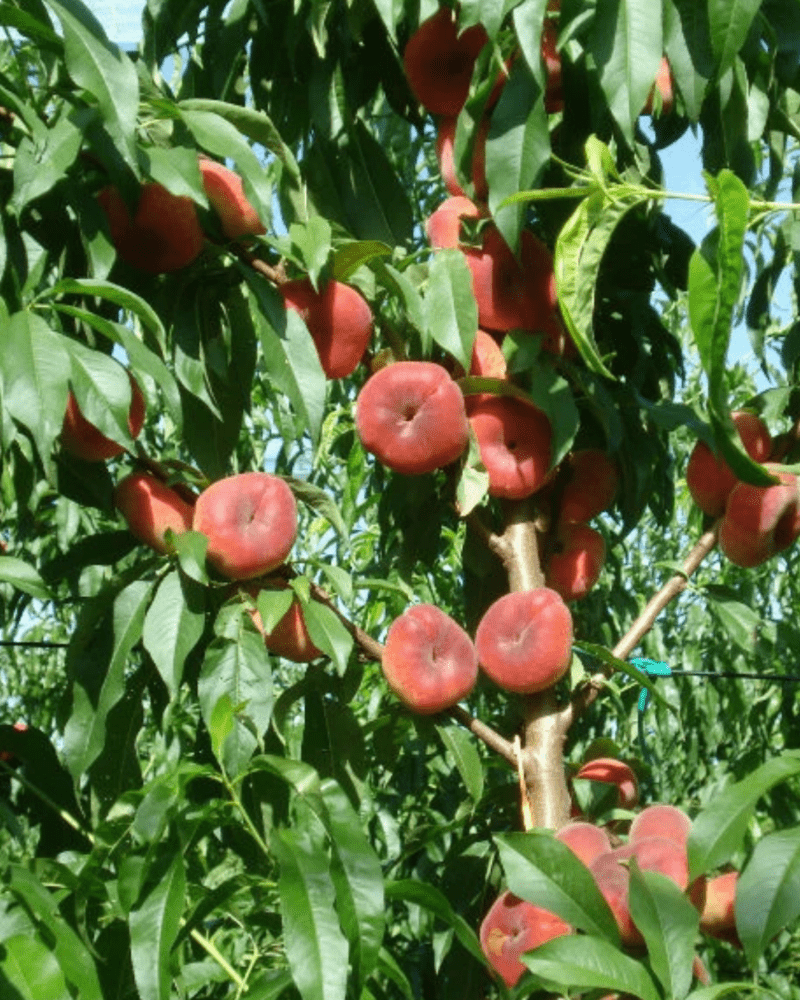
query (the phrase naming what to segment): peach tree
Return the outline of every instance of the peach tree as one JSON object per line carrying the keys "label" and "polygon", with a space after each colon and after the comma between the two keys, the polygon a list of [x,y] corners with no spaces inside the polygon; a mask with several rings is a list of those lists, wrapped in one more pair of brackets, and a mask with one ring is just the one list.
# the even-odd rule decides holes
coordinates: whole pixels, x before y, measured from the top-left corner
{"label": "peach tree", "polygon": [[[546,996],[713,1000],[730,993],[800,998],[800,854],[797,537],[800,533],[797,260],[800,14],[794,0],[357,1],[147,0],[138,48],[116,46],[81,0],[7,0],[0,9],[0,452],[2,456],[0,726],[0,995],[15,1000],[218,998],[345,1000]],[[698,203],[709,223],[699,246],[667,213],[677,199]],[[730,339],[748,330],[753,367],[734,361]],[[663,183],[677,161],[696,190],[681,194]]]}

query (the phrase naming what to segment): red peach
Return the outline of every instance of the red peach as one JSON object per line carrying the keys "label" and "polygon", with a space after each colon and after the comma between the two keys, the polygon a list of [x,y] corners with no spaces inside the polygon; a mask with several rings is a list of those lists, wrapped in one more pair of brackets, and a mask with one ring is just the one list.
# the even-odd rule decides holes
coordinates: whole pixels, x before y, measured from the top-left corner
{"label": "red peach", "polygon": [[655,99],[655,93],[659,94],[661,105],[661,114],[668,115],[674,107],[674,98],[673,83],[670,65],[665,55],[661,61],[652,89],[642,110],[643,114],[653,114]]}
{"label": "red peach", "polygon": [[686,890],[688,883],[688,864],[685,851],[673,841],[662,837],[647,837],[598,857],[590,867],[599,888],[616,918],[622,943],[627,946],[637,946],[643,944],[643,938],[633,922],[628,906],[629,869],[620,863],[634,857],[642,871],[657,871],[671,879],[682,890]]}
{"label": "red peach", "polygon": [[671,840],[685,849],[691,827],[691,821],[687,814],[677,807],[667,804],[653,804],[642,810],[634,819],[629,830],[629,844],[654,836],[660,836]]}
{"label": "red peach", "polygon": [[198,498],[194,512],[193,529],[208,536],[207,559],[218,572],[229,579],[250,579],[271,571],[286,560],[297,535],[297,506],[292,491],[282,479],[266,473],[250,472],[230,476],[213,483]]}
{"label": "red peach", "polygon": [[483,213],[472,201],[464,196],[454,196],[445,200],[429,217],[426,222],[426,232],[432,246],[438,249],[451,248],[457,248],[461,241],[461,219],[479,219]]}
{"label": "red peach", "polygon": [[485,331],[478,329],[474,341],[469,374],[473,376],[501,379],[507,379],[507,363],[501,347],[491,335]]}
{"label": "red peach", "polygon": [[584,524],[565,524],[559,526],[553,548],[549,556],[546,569],[546,585],[557,591],[567,603],[582,599],[591,591],[598,581],[605,560],[606,546],[602,534]]}
{"label": "red peach", "polygon": [[561,56],[557,48],[557,41],[558,33],[555,23],[548,18],[544,23],[542,32],[540,49],[546,72],[546,83],[544,101],[545,110],[549,114],[562,111],[564,106],[562,80]]}
{"label": "red peach", "polygon": [[700,917],[700,929],[706,933],[741,948],[741,942],[736,928],[735,913],[735,899],[739,873],[732,871],[714,877],[708,880],[705,904]]}
{"label": "red peach", "polygon": [[98,201],[107,215],[112,241],[119,257],[129,265],[152,274],[168,273],[184,268],[193,262],[203,250],[204,237],[193,202],[189,197],[174,195],[161,185],[153,182],[142,185],[136,211],[132,219],[122,196],[115,187],[107,186],[98,193]]}
{"label": "red peach", "polygon": [[618,787],[618,805],[622,808],[631,809],[638,801],[638,784],[635,774],[629,766],[618,760],[611,758],[596,758],[583,764],[576,775],[577,778],[614,784]]}
{"label": "red peach", "polygon": [[389,468],[407,475],[420,475],[445,466],[458,459],[467,447],[469,434],[463,395],[443,367],[434,363],[410,361],[395,363],[376,372],[366,383],[358,396],[356,412],[356,427],[363,446]]}
{"label": "red peach", "polygon": [[600,855],[612,851],[612,846],[609,838],[605,830],[587,822],[576,821],[568,823],[557,832],[556,838],[566,844],[585,866],[589,867]]}
{"label": "red peach", "polygon": [[303,319],[314,341],[323,370],[329,379],[342,378],[352,373],[360,362],[372,336],[373,318],[369,305],[355,289],[341,282],[330,280],[320,292],[314,289],[309,279],[301,279],[282,284],[280,289],[286,307],[294,309]]}
{"label": "red peach", "polygon": [[480,665],[492,680],[503,689],[522,694],[534,693],[550,687],[565,674],[571,662],[572,632],[572,617],[566,605],[555,591],[542,587],[533,590],[509,593],[495,601],[483,615],[476,632],[475,643]]}
{"label": "red peach", "polygon": [[518,261],[495,227],[490,225],[485,231],[481,248],[469,247],[464,250],[466,260],[472,274],[473,286],[481,327],[505,332],[514,329],[536,331],[546,324],[556,307],[557,297],[552,256],[546,246],[530,231],[524,230],[520,239],[520,260]]}
{"label": "red peach", "polygon": [[482,461],[489,475],[489,495],[513,499],[522,499],[535,493],[545,482],[550,465],[552,429],[546,416],[534,406],[514,397],[490,397],[470,405],[470,423],[478,441]]}
{"label": "red peach", "polygon": [[[89,462],[103,461],[122,454],[125,450],[123,446],[105,436],[91,423],[82,414],[74,394],[70,390],[61,433],[61,443],[65,450],[76,457]],[[129,375],[131,386],[131,402],[127,422],[131,437],[135,439],[141,431],[144,422],[145,410],[144,397],[136,380]]]}
{"label": "red peach", "polygon": [[146,473],[136,471],[123,478],[116,487],[114,498],[115,505],[125,520],[131,533],[140,541],[162,554],[169,551],[164,535],[170,528],[177,536],[191,529],[195,509],[166,484]]}
{"label": "red peach", "polygon": [[[466,196],[457,179],[453,155],[457,116],[441,119],[437,133],[436,152],[441,174],[447,189],[452,196]],[[490,125],[490,119],[486,117],[480,121],[476,131],[473,153],[471,181],[473,185],[475,198],[481,201],[486,199],[488,192],[485,170],[485,156],[486,142]]]}
{"label": "red peach", "polygon": [[[306,625],[300,600],[295,598],[286,613],[269,633],[265,632],[261,616],[257,609],[251,611],[250,615],[256,627],[263,636],[267,649],[285,659],[300,663],[310,662],[322,655],[321,651],[313,644]],[[258,593],[251,591],[251,596],[255,597]]]}
{"label": "red peach", "polygon": [[527,967],[520,961],[520,955],[537,947],[551,939],[572,933],[572,927],[555,915],[506,891],[500,895],[486,915],[480,927],[480,940],[482,949],[489,962],[508,987],[514,987]]}
{"label": "red peach", "polygon": [[451,707],[468,695],[476,683],[478,668],[475,647],[466,632],[450,617],[434,605],[422,604],[411,607],[394,621],[388,631],[381,662],[383,672],[389,686],[401,701],[414,711],[423,714],[433,714]]}
{"label": "red peach", "polygon": [[[701,510],[715,518],[723,514],[727,500],[738,480],[722,457],[716,457],[704,442],[698,441],[691,454],[686,472],[687,485],[694,501]],[[771,438],[767,427],[759,417],[743,411],[735,411],[731,415],[743,446],[748,455],[757,462],[763,463],[769,456],[771,448]]]}
{"label": "red peach", "polygon": [[246,198],[241,177],[216,161],[201,156],[199,164],[204,189],[210,204],[219,217],[222,231],[229,239],[234,240],[245,236],[265,234],[266,230],[253,207]]}
{"label": "red peach", "polygon": [[742,482],[736,485],[728,498],[719,533],[719,547],[730,561],[741,567],[757,566],[792,544],[800,534],[800,494],[797,477],[790,473],[778,472],[770,462],[765,466],[778,475],[781,483],[768,487],[758,487]]}
{"label": "red peach", "polygon": [[583,524],[611,506],[617,493],[619,478],[616,464],[600,449],[585,449],[573,452],[567,461],[568,478],[561,496],[559,519],[562,523],[570,523]]}
{"label": "red peach", "polygon": [[423,22],[409,40],[403,54],[405,72],[414,97],[432,113],[443,115],[457,115],[465,103],[476,59],[488,39],[485,29],[478,24],[459,34],[455,16],[449,8],[443,7],[434,15]]}

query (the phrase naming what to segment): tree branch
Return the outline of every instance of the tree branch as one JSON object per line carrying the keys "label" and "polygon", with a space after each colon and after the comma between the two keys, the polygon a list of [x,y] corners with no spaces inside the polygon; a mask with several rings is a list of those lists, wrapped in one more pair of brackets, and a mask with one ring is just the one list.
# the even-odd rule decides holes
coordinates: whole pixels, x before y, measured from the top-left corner
{"label": "tree branch", "polygon": [[[686,588],[689,579],[717,543],[720,521],[717,521],[711,529],[702,535],[684,561],[681,572],[675,574],[668,581],[650,600],[626,633],[612,650],[612,654],[619,659],[627,659],[653,625],[663,609]],[[564,714],[564,723],[566,730],[593,703],[604,686],[609,673],[601,671],[591,677],[573,693],[571,702]]]}

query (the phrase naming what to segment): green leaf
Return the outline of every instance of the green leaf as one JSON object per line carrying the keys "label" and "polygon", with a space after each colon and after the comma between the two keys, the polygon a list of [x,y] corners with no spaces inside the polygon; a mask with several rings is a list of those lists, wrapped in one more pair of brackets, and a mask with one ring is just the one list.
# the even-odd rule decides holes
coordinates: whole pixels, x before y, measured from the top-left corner
{"label": "green leaf", "polygon": [[350,943],[351,961],[357,970],[359,982],[364,983],[376,967],[385,927],[385,906],[381,865],[362,828],[361,820],[337,782],[327,778],[320,787],[327,812],[324,822],[331,839],[332,859],[331,874],[336,892],[337,910],[344,930]]}
{"label": "green leaf", "polygon": [[292,223],[289,232],[293,250],[295,250],[315,289],[318,287],[318,282],[322,269],[326,264],[330,255],[332,230],[329,223],[320,216],[312,216],[306,223]]}
{"label": "green leaf", "polygon": [[0,555],[0,580],[9,583],[17,589],[43,600],[50,599],[51,595],[49,590],[36,569],[22,560],[15,557]]}
{"label": "green leaf", "polygon": [[340,927],[335,908],[335,897],[328,858],[324,850],[312,843],[308,836],[298,831],[275,829],[270,844],[281,868],[278,883],[285,950],[296,986],[303,1000],[344,1000],[346,993],[349,944]]}
{"label": "green leaf", "polygon": [[248,268],[244,273],[251,292],[251,313],[261,344],[265,367],[276,389],[286,395],[296,414],[305,422],[315,446],[318,442],[324,414],[327,382],[312,338],[300,316],[293,310],[285,310],[279,293]]}
{"label": "green leaf", "polygon": [[329,491],[324,490],[310,482],[284,475],[285,480],[290,487],[297,500],[301,501],[317,514],[325,517],[343,541],[347,541],[349,535],[340,511]]}
{"label": "green leaf", "polygon": [[579,415],[572,389],[569,383],[557,373],[555,369],[544,364],[537,364],[526,372],[526,379],[529,389],[529,397],[536,407],[543,411],[548,418],[552,427],[551,452],[551,468],[556,466],[566,455],[571,448],[579,426]]}
{"label": "green leaf", "polygon": [[718,63],[716,74],[719,79],[730,67],[737,54],[744,44],[754,19],[762,4],[762,0],[707,0],[711,44]]}
{"label": "green leaf", "polygon": [[639,116],[651,90],[660,65],[663,49],[661,0],[609,0],[598,5],[592,35],[591,50],[600,74],[600,82],[612,115],[630,145],[634,143],[634,125]]}
{"label": "green leaf", "polygon": [[108,281],[89,279],[62,278],[51,287],[42,292],[41,298],[57,297],[64,295],[96,296],[116,305],[137,317],[144,327],[155,336],[161,350],[162,357],[167,355],[167,336],[159,315],[147,301],[128,289]]}
{"label": "green leaf", "polygon": [[26,136],[21,140],[14,159],[14,192],[10,205],[18,215],[33,200],[46,193],[61,179],[76,160],[82,144],[84,131],[88,124],[92,113],[82,109],[60,118],[50,129],[43,129],[41,134],[32,139]]}
{"label": "green leaf", "polygon": [[727,355],[734,309],[740,294],[744,264],[743,250],[749,211],[749,196],[744,184],[729,170],[723,169],[716,178],[706,173],[706,184],[714,202],[718,225],[703,241],[690,260],[688,293],[689,297],[689,317],[702,364],[709,381],[709,405],[712,416],[726,422],[729,418],[725,385]]}
{"label": "green leaf", "polygon": [[161,581],[145,617],[142,636],[144,647],[152,658],[172,698],[176,695],[181,679],[186,658],[203,634],[205,615],[204,602],[205,590],[183,576],[175,569]]}
{"label": "green leaf", "polygon": [[49,1000],[71,1000],[71,996],[63,973],[56,957],[38,938],[29,934],[20,934],[3,938],[0,962],[0,987],[6,981],[15,992],[9,994],[9,1000],[42,1000],[45,996]]}
{"label": "green leaf", "polygon": [[236,713],[234,730],[225,741],[222,761],[228,774],[233,778],[243,771],[271,719],[273,700],[272,677],[268,655],[261,637],[251,629],[241,628],[236,642],[223,637],[213,640],[206,651],[198,682],[198,698],[205,723],[209,726],[217,704],[223,696],[227,696]]}
{"label": "green leaf", "polygon": [[676,884],[661,873],[649,871],[642,872],[633,858],[630,865],[629,908],[634,922],[644,937],[651,966],[655,975],[661,983],[666,995],[676,1000],[683,1000],[691,987],[694,946],[699,924],[699,913]]}
{"label": "green leaf", "polygon": [[581,202],[561,229],[556,245],[554,266],[562,315],[576,347],[589,368],[597,374],[613,378],[600,357],[593,335],[593,324],[596,284],[605,251],[617,227],[627,213],[644,199],[640,194],[610,202],[598,191]]}
{"label": "green leaf", "polygon": [[710,40],[707,4],[689,0],[664,0],[664,51],[669,61],[675,84],[682,97],[687,115],[692,122],[698,122],[711,77],[714,73],[715,63]]}
{"label": "green leaf", "polygon": [[237,128],[218,113],[211,111],[191,110],[181,103],[179,107],[182,119],[197,143],[212,155],[233,160],[242,178],[246,195],[250,199],[259,218],[266,220],[271,217],[272,192],[268,176],[249,145],[245,142]]}
{"label": "green leaf", "polygon": [[61,39],[49,26],[25,11],[7,5],[0,8],[0,24],[10,27],[29,37],[38,41],[60,52],[63,44]]}
{"label": "green leaf", "polygon": [[11,417],[30,430],[43,464],[48,465],[55,440],[60,433],[66,409],[70,371],[70,359],[65,347],[65,338],[52,331],[40,317],[27,312],[12,315],[2,331],[3,350],[0,354],[0,379],[2,383],[4,407]]}
{"label": "green leaf", "polygon": [[593,934],[599,934],[616,945],[620,941],[617,925],[588,868],[580,862],[567,846],[554,838],[550,832],[533,830],[526,833],[512,833],[494,836],[509,888],[514,894],[557,915],[573,926]]}
{"label": "green leaf", "polygon": [[[11,892],[32,914],[45,932],[51,944],[51,949],[65,978],[75,989],[77,995],[88,997],[100,997],[102,994],[93,956],[81,939],[64,918],[59,909],[57,898],[42,885],[36,875],[19,865],[13,864],[7,869],[6,882]],[[40,994],[37,1000],[47,995],[49,1000],[49,994]]]}
{"label": "green leaf", "polygon": [[131,651],[141,637],[146,608],[150,595],[151,583],[137,580],[124,587],[115,598],[110,616],[106,611],[110,598],[103,593],[93,604],[87,605],[71,640],[67,658],[74,677],[72,687],[72,712],[64,730],[64,754],[70,771],[75,779],[85,772],[98,757],[104,747],[106,719],[110,710],[124,694],[125,671]]}
{"label": "green leaf", "polygon": [[659,1000],[659,994],[656,986],[645,966],[624,954],[606,940],[590,936],[577,936],[567,935],[547,941],[531,952],[526,953],[520,957],[528,969],[538,976],[571,989],[592,987],[629,993],[643,1000]]}
{"label": "green leaf", "polygon": [[169,1000],[171,993],[170,953],[178,934],[186,892],[186,881],[183,856],[178,851],[167,869],[136,908],[130,912],[129,921],[131,940],[131,954],[134,975],[141,1000]]}
{"label": "green leaf", "polygon": [[83,416],[103,434],[107,437],[128,449],[133,449],[133,442],[128,425],[128,418],[131,406],[132,390],[129,376],[121,364],[106,354],[89,348],[77,341],[64,338],[71,360],[70,384]]}
{"label": "green leaf", "polygon": [[431,262],[428,285],[424,301],[426,325],[434,341],[459,361],[465,371],[469,369],[474,340],[478,325],[478,312],[472,288],[471,273],[462,252],[454,248],[437,251]]}
{"label": "green leaf", "polygon": [[717,794],[714,799],[694,820],[687,845],[690,881],[728,861],[741,846],[756,803],[763,794],[775,785],[800,773],[800,751],[789,751],[771,759],[746,778]]}
{"label": "green leaf", "polygon": [[470,734],[460,727],[452,726],[436,725],[436,729],[450,756],[453,760],[471,797],[476,804],[482,799],[484,788],[484,780],[483,767],[480,755]]}
{"label": "green leaf", "polygon": [[709,606],[732,641],[743,651],[750,654],[754,652],[758,635],[758,629],[763,620],[756,612],[739,601],[733,599],[729,590],[725,588],[709,585],[703,589],[709,601]]}
{"label": "green leaf", "polygon": [[134,138],[139,107],[139,80],[134,64],[124,52],[109,41],[100,23],[79,0],[45,0],[58,17],[63,29],[67,70],[77,85],[89,92],[97,102],[108,129],[117,144],[117,148],[133,171],[138,174],[134,145]]}
{"label": "green leaf", "polygon": [[332,274],[335,279],[346,283],[364,264],[377,258],[390,257],[392,253],[391,248],[385,243],[374,240],[364,240],[350,243],[334,252],[332,263]]}
{"label": "green leaf", "polygon": [[385,889],[387,900],[399,900],[417,905],[429,911],[453,929],[458,940],[473,957],[483,965],[487,964],[476,933],[467,921],[454,911],[446,896],[433,885],[413,879],[406,879],[387,883]]}
{"label": "green leaf", "polygon": [[312,642],[320,650],[330,656],[333,661],[339,676],[343,676],[345,672],[354,641],[352,636],[336,613],[324,604],[311,600],[303,605],[303,616]]}
{"label": "green leaf", "polygon": [[750,967],[755,969],[768,944],[780,930],[795,921],[800,913],[800,827],[765,835],[756,845],[746,867],[737,881],[735,908],[736,926]]}
{"label": "green leaf", "polygon": [[524,60],[515,60],[492,117],[486,144],[486,175],[489,191],[489,208],[504,238],[513,249],[518,246],[519,236],[525,217],[524,205],[512,204],[500,209],[501,203],[511,194],[534,187],[550,160],[551,153],[547,117],[543,103],[543,93],[540,85]]}
{"label": "green leaf", "polygon": [[751,982],[728,982],[700,988],[689,994],[686,1000],[720,1000],[724,997],[734,995],[739,1000],[742,993],[750,993],[767,997],[771,1000],[776,1000],[776,993]]}

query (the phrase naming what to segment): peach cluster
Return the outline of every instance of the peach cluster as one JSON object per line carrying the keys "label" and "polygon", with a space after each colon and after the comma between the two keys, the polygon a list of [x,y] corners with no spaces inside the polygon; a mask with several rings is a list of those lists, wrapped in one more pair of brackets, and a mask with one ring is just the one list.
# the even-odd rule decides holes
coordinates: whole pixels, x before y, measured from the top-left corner
{"label": "peach cluster", "polygon": [[[683,811],[671,805],[655,804],[643,809],[632,822],[626,843],[614,847],[606,830],[589,823],[579,821],[567,823],[556,835],[591,873],[597,886],[613,913],[623,947],[641,951],[645,941],[631,918],[628,901],[630,875],[628,863],[634,857],[641,871],[658,871],[679,886],[700,913],[700,927],[705,933],[738,944],[734,916],[734,901],[738,875],[734,871],[708,880],[702,876],[689,884],[686,845],[692,822]],[[487,960],[508,987],[516,985],[526,968],[519,956],[553,938],[574,932],[572,927],[555,915],[506,891],[501,894],[485,916],[480,929],[480,941]]]}
{"label": "peach cluster", "polygon": [[[201,254],[205,238],[193,201],[185,196],[174,195],[159,183],[149,182],[142,185],[135,213],[131,215],[128,206],[117,188],[109,184],[98,193],[98,201],[107,217],[112,240],[119,257],[132,267],[153,274],[171,273],[188,266]],[[221,230],[228,239],[235,240],[246,236],[261,235],[266,231],[245,195],[241,177],[214,160],[201,156],[198,163],[206,196],[218,217]]]}
{"label": "peach cluster", "polygon": [[479,623],[474,640],[448,615],[433,605],[418,605],[410,608],[393,622],[387,634],[381,665],[389,687],[406,706],[421,714],[433,714],[451,707],[469,694],[476,682],[479,666],[499,686],[508,691],[529,694],[549,688],[563,676],[570,664],[573,632],[571,614],[557,593],[544,587],[505,595],[490,606]]}
{"label": "peach cluster", "polygon": [[115,492],[115,503],[132,533],[142,542],[161,554],[169,551],[165,533],[170,528],[177,536],[190,529],[203,533],[208,539],[207,560],[220,575],[232,580],[248,580],[268,573],[286,560],[297,534],[297,511],[295,497],[283,479],[266,473],[252,472],[229,476],[213,483],[190,504],[179,491],[146,472],[135,471],[120,481]]}
{"label": "peach cluster", "polygon": [[596,584],[605,561],[606,547],[602,534],[589,526],[587,522],[612,505],[618,489],[619,478],[616,464],[600,449],[584,449],[573,452],[563,464],[559,481],[562,486],[560,497],[554,493],[555,530],[542,556],[546,571],[546,585],[557,591],[567,603],[585,597]]}
{"label": "peach cluster", "polygon": [[779,480],[778,484],[760,488],[738,480],[723,458],[715,455],[704,442],[698,442],[693,449],[686,471],[687,486],[695,503],[709,516],[722,518],[719,534],[719,546],[730,561],[739,566],[754,567],[789,547],[800,535],[800,487],[796,476],[779,470],[768,460],[772,447],[770,432],[760,418],[744,411],[735,411],[731,416],[744,449],[752,459],[765,465]]}
{"label": "peach cluster", "polygon": [[[457,197],[466,193],[458,177],[454,159],[454,142],[458,115],[466,102],[476,61],[489,40],[483,25],[476,25],[460,32],[456,13],[448,7],[442,7],[422,23],[405,46],[403,58],[406,77],[414,98],[438,119],[436,149],[441,174],[448,192]],[[544,108],[548,115],[563,111],[562,60],[558,45],[558,22],[561,0],[550,0],[542,29],[539,48],[545,72]],[[478,124],[474,138],[469,175],[475,200],[484,202],[488,194],[485,169],[485,146],[491,123],[491,114],[507,78],[509,68],[519,54],[516,50],[501,71],[487,100],[484,115]],[[669,114],[674,106],[672,75],[667,58],[663,57],[652,88],[642,112]]]}

